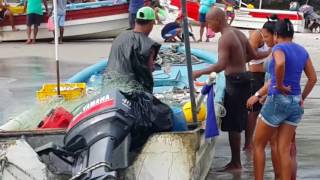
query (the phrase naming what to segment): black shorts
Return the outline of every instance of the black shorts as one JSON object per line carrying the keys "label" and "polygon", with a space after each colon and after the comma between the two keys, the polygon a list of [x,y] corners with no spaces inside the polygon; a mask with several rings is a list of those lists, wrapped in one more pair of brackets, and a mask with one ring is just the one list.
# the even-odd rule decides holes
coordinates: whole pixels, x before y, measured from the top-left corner
{"label": "black shorts", "polygon": [[[265,73],[263,72],[249,72],[251,73],[251,77],[250,94],[251,96],[255,94],[262,86],[263,88],[265,77]],[[255,105],[254,103],[253,109],[251,109],[248,111],[255,112],[259,112],[261,110],[262,106],[263,105],[258,102]]]}
{"label": "black shorts", "polygon": [[248,99],[250,96],[250,73],[244,72],[245,73],[240,73],[228,75],[226,75],[226,87],[224,101],[224,105],[227,111],[226,116],[222,118],[221,130],[231,132],[229,131],[239,132],[243,131],[246,127],[247,125],[248,111],[246,107],[246,103]]}
{"label": "black shorts", "polygon": [[41,24],[43,20],[43,16],[35,13],[31,13],[27,15],[27,26],[33,26],[31,25],[39,26]]}

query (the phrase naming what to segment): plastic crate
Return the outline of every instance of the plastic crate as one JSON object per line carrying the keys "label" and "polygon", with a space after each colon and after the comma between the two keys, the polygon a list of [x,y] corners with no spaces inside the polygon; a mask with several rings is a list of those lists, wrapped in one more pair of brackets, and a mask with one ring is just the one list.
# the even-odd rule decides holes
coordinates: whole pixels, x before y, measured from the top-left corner
{"label": "plastic crate", "polygon": [[[77,99],[85,95],[86,93],[86,83],[62,83],[64,84],[60,84],[60,92],[61,96],[63,96],[65,100],[72,100]],[[57,84],[44,84],[43,86],[36,94],[38,101],[45,101],[57,95]]]}

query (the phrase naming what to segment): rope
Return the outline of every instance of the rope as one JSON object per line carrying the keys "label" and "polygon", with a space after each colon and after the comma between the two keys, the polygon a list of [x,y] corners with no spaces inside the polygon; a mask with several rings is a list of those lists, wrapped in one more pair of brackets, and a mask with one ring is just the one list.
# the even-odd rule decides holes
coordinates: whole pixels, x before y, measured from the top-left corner
{"label": "rope", "polygon": [[5,154],[2,154],[0,157],[0,167],[1,175],[2,177],[5,169],[6,169],[9,174],[17,180],[25,180],[25,178],[19,178],[19,177],[14,174],[16,173],[11,172],[8,167],[10,166],[14,167],[18,170],[23,173],[31,179],[33,180],[37,180],[37,178],[32,175],[17,165],[9,161],[7,157],[6,158]]}
{"label": "rope", "polygon": [[104,162],[99,162],[97,163],[92,165],[84,169],[77,174],[68,180],[76,180],[82,176],[88,173],[89,172],[90,172],[101,167],[105,167],[106,168],[111,169],[111,167],[108,163]]}

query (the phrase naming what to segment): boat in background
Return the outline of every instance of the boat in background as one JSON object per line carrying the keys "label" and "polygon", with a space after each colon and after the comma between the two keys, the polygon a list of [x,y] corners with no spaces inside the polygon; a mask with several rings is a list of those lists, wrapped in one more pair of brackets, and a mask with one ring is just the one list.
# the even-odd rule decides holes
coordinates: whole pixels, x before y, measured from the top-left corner
{"label": "boat in background", "polygon": [[297,11],[281,10],[258,9],[254,9],[244,8],[242,7],[238,10],[236,10],[236,15],[234,21],[232,22],[232,26],[242,28],[254,29],[258,29],[262,28],[264,23],[267,21],[267,17],[269,17],[273,14],[277,15],[279,19],[283,19],[288,18],[292,22],[295,32],[305,32],[305,20],[303,14],[303,13]]}
{"label": "boat in background", "polygon": [[[303,13],[296,11],[282,10],[266,9],[246,8],[249,6],[241,1],[238,3],[241,4],[240,8],[235,9],[235,18],[233,22],[232,21],[232,26],[240,28],[255,29],[260,29],[267,20],[267,17],[269,17],[273,14],[277,14],[280,19],[289,18],[293,24],[295,32],[305,32],[305,21]],[[191,0],[187,0],[188,17],[198,21],[199,14],[198,10],[199,6],[197,2]],[[181,8],[180,0],[171,0],[171,4],[180,8]],[[214,4],[220,8],[224,10],[226,5],[219,3]],[[261,1],[260,8],[262,5],[262,0]]]}
{"label": "boat in background", "polygon": [[[128,3],[125,1],[118,1],[108,0],[106,1],[92,2],[86,3],[68,4],[65,24],[64,39],[86,39],[109,38],[117,36],[121,32],[129,27],[128,18]],[[20,31],[13,32],[10,23],[7,17],[4,22],[0,23],[0,41],[15,41],[26,40],[27,37],[26,32],[26,14],[15,14],[14,18],[16,26]],[[44,14],[43,21],[39,27],[39,31],[36,39],[53,39],[53,33],[48,30],[47,26],[47,22],[49,17]]]}

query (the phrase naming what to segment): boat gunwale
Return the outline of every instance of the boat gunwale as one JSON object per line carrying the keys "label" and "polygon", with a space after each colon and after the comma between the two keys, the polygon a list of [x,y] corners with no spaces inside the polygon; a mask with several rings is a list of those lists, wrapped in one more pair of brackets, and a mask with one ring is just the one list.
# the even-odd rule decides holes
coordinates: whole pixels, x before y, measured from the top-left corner
{"label": "boat gunwale", "polygon": [[8,138],[12,137],[27,136],[33,136],[50,135],[59,135],[64,134],[66,133],[66,129],[62,128],[58,128],[54,129],[37,129],[33,130],[15,131],[0,131],[0,138]]}
{"label": "boat gunwale", "polygon": [[[66,128],[52,128],[48,129],[36,129],[32,130],[16,131],[0,131],[0,138],[19,137],[19,136],[28,135],[59,135],[64,134],[68,131],[67,130]],[[192,129],[194,130],[180,131],[173,131],[163,132],[159,132],[152,134],[149,138],[156,135],[176,134],[178,135],[185,134],[191,134],[201,132],[199,133],[204,132],[204,129],[199,127],[200,128]]]}

